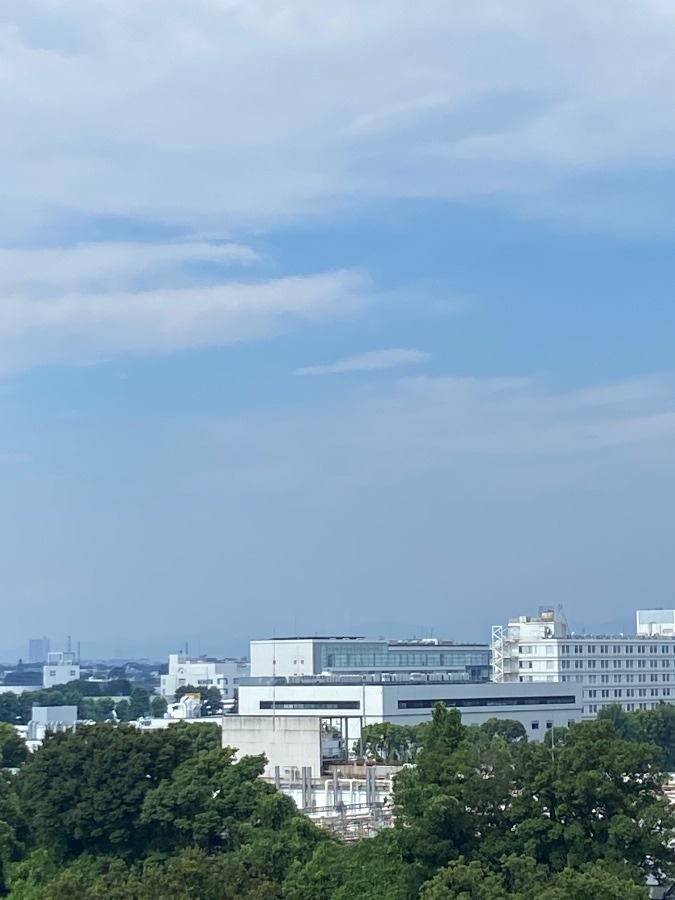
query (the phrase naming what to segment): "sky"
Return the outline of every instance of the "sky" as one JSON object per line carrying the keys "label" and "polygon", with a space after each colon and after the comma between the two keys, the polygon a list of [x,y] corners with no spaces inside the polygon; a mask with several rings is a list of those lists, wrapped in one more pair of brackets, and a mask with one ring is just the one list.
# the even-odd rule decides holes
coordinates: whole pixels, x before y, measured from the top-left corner
{"label": "sky", "polygon": [[491,625],[559,603],[576,631],[632,631],[635,608],[675,606],[675,7],[670,0],[593,0],[569,5],[549,0],[369,0],[146,0],[0,0],[0,593],[4,615],[0,660],[26,656],[28,638],[47,635],[58,650],[71,634],[87,656],[164,656],[187,641],[191,653],[245,654],[249,638],[321,633],[488,641]]}

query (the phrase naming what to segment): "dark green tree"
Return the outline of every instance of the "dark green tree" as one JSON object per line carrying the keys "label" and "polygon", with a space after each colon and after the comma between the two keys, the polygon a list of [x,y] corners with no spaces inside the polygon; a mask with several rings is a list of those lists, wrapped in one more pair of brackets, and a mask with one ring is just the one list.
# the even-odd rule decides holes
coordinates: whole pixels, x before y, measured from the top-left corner
{"label": "dark green tree", "polygon": [[143,853],[152,845],[152,830],[140,820],[145,796],[189,758],[219,743],[219,729],[209,725],[187,725],[172,727],[164,731],[140,732],[133,727],[99,724],[48,736],[42,748],[24,764],[17,778],[19,795],[31,827],[33,845],[48,850],[58,860],[68,860],[84,854],[108,854],[131,858]]}
{"label": "dark green tree", "polygon": [[154,718],[162,718],[167,711],[167,702],[165,698],[157,695],[150,698],[150,703],[151,713]]}
{"label": "dark green tree", "polygon": [[304,864],[298,863],[293,867],[284,884],[284,896],[285,900],[365,900],[409,900],[411,893],[406,869],[396,837],[393,833],[384,832],[375,838],[362,840],[352,846],[333,840],[325,841],[318,845],[310,860]]}
{"label": "dark green tree", "polygon": [[148,692],[141,688],[136,688],[132,691],[129,703],[129,719],[133,721],[146,716],[150,715],[150,698]]}
{"label": "dark green tree", "polygon": [[24,741],[13,726],[0,721],[0,759],[2,767],[7,768],[18,768],[23,764],[27,757],[28,752]]}
{"label": "dark green tree", "polygon": [[520,788],[509,805],[508,811],[511,822],[510,840],[514,851],[531,856],[557,872],[567,868],[579,869],[594,862],[625,864],[634,878],[644,883],[647,874],[675,873],[675,853],[667,846],[675,836],[675,814],[662,792],[667,776],[660,770],[660,753],[654,745],[626,741],[617,733],[611,721],[595,721],[575,725],[554,735],[552,747],[549,738],[542,744],[530,744],[519,754],[517,763]]}
{"label": "dark green tree", "polygon": [[131,718],[131,705],[129,701],[125,699],[121,699],[115,705],[115,712],[118,720],[124,723],[129,722]]}

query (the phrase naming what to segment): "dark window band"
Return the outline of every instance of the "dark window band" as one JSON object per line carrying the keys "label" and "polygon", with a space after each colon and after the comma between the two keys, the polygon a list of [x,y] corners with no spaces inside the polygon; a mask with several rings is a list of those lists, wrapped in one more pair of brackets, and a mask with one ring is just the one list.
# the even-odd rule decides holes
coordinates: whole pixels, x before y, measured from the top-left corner
{"label": "dark window band", "polygon": [[449,708],[516,706],[574,705],[576,701],[575,695],[515,697],[481,697],[454,699],[426,699],[398,700],[398,709],[432,709],[439,701]]}
{"label": "dark window band", "polygon": [[325,701],[260,701],[259,708],[262,710],[270,710],[301,709],[322,710],[327,708],[334,709],[348,709],[353,710],[361,708],[359,701],[333,701],[327,700]]}

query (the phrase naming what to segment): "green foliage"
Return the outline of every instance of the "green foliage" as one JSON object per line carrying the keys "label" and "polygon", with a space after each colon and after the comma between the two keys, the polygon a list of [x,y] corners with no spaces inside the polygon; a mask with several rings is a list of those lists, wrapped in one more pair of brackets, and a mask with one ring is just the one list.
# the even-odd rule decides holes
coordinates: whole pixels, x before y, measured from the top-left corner
{"label": "green foliage", "polygon": [[292,869],[285,884],[284,897],[288,900],[367,900],[406,900],[410,895],[406,870],[395,835],[391,833],[383,833],[375,838],[361,841],[352,847],[332,840],[320,844],[307,864],[303,866],[297,865]]}
{"label": "green foliage", "polygon": [[164,697],[158,696],[153,696],[150,700],[150,705],[151,715],[156,718],[162,718],[167,711],[167,702]]}
{"label": "green foliage", "polygon": [[27,751],[25,743],[12,725],[0,721],[0,765],[4,768],[19,768],[27,758]]}
{"label": "green foliage", "polygon": [[23,767],[17,781],[19,794],[31,823],[35,843],[63,861],[86,852],[133,857],[143,852],[151,838],[140,819],[146,793],[169,777],[177,767],[203,748],[214,737],[210,726],[190,726],[170,728],[165,732],[144,733],[129,727],[106,725],[82,726],[76,731],[50,735],[41,749]]}
{"label": "green foliage", "polygon": [[136,688],[132,691],[129,703],[130,707],[129,712],[130,720],[135,720],[150,715],[150,697],[147,691],[140,688]]}
{"label": "green foliage", "polygon": [[548,869],[531,858],[512,855],[503,859],[498,869],[494,870],[477,861],[467,862],[462,858],[441,869],[432,879],[424,884],[419,892],[421,900],[516,900],[597,900],[648,900],[649,892],[645,886],[632,883],[625,873],[619,873],[599,863],[588,866],[582,870],[566,869],[559,873],[550,873]]}
{"label": "green foliage", "polygon": [[[491,720],[480,727],[463,727],[458,711],[438,705],[429,724],[405,729],[373,725],[363,732],[368,753],[378,758],[416,761],[402,770],[395,782],[396,826],[374,838],[347,844],[336,841],[298,812],[293,802],[259,777],[265,766],[264,757],[248,757],[234,763],[234,751],[221,748],[221,731],[215,723],[173,725],[162,731],[143,732],[126,725],[99,724],[49,736],[42,748],[26,760],[17,775],[0,778],[0,895],[13,900],[305,900],[503,900],[605,900],[646,898],[645,877],[675,874],[675,817],[663,794],[662,751],[654,741],[668,739],[669,712],[646,718],[612,712],[598,721],[555,730],[542,744],[528,744],[519,723]],[[158,705],[139,689],[128,700],[129,715]],[[81,697],[91,712],[103,714],[103,697]],[[6,724],[0,734],[9,740],[15,729]]]}
{"label": "green foliage", "polygon": [[636,876],[644,877],[652,871],[675,873],[675,853],[665,845],[675,834],[675,816],[661,789],[667,778],[659,768],[659,752],[654,745],[625,741],[609,722],[599,720],[576,725],[560,733],[553,753],[547,744],[529,744],[518,757],[518,778],[521,789],[509,807],[515,847],[558,871],[567,867],[578,868],[597,861],[626,862]]}
{"label": "green foliage", "polygon": [[[83,681],[74,681],[67,684],[36,691],[25,691],[19,694],[11,692],[0,694],[0,722],[15,724],[27,724],[30,720],[33,706],[78,706],[78,718],[102,721],[109,717],[109,712],[112,708],[111,696],[128,696],[132,693],[129,680],[123,679],[102,683]],[[106,716],[101,710],[105,707],[109,709]],[[98,698],[101,702],[102,706],[96,704]]]}
{"label": "green foliage", "polygon": [[259,801],[272,788],[258,779],[264,769],[264,757],[247,757],[233,765],[233,750],[218,748],[188,759],[155,789],[146,796],[143,806],[141,822],[154,826],[161,835],[163,848],[184,848],[195,846],[208,852],[221,847],[230,850],[238,848],[246,839],[249,824],[257,819]]}
{"label": "green foliage", "polygon": [[424,735],[428,725],[424,723],[419,725],[399,725],[385,722],[367,725],[362,730],[361,739],[354,743],[353,750],[358,756],[362,755],[371,760],[381,760],[386,763],[392,764],[413,763],[424,740]]}
{"label": "green foliage", "polygon": [[660,748],[662,755],[662,765],[670,771],[675,771],[675,706],[661,702],[656,708],[649,710],[639,710],[626,713],[619,704],[612,704],[602,709],[598,715],[598,719],[611,722],[618,733],[626,740],[641,743],[652,743]]}

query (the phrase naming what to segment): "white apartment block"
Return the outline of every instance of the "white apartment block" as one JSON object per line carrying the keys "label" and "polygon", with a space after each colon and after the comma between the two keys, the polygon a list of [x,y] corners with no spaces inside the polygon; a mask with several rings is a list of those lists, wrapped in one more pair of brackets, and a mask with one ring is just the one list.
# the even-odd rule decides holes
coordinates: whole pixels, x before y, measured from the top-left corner
{"label": "white apartment block", "polygon": [[168,673],[160,677],[160,695],[172,700],[179,688],[190,686],[197,688],[217,687],[224,699],[232,699],[241,679],[250,676],[250,665],[247,661],[230,659],[220,660],[205,657],[191,658],[181,653],[169,654]]}
{"label": "white apartment block", "polygon": [[541,608],[537,617],[523,616],[510,620],[506,626],[494,626],[492,632],[493,680],[500,683],[563,682],[582,690],[583,718],[593,718],[602,708],[611,704],[620,704],[625,711],[654,708],[662,702],[675,703],[675,610],[637,610],[637,635],[577,635],[570,632],[564,617],[550,609]]}

